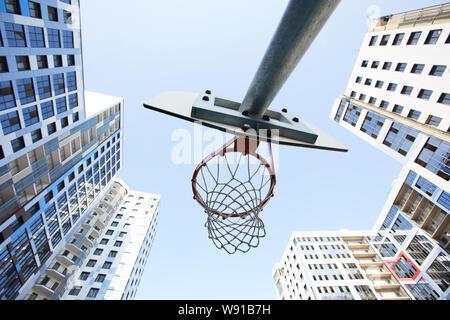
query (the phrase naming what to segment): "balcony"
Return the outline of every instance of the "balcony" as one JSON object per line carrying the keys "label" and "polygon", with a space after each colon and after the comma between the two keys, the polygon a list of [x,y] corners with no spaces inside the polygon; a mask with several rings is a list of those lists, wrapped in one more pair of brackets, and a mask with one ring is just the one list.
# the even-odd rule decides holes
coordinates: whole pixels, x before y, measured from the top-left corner
{"label": "balcony", "polygon": [[43,285],[39,284],[35,284],[32,288],[33,291],[39,295],[44,297],[45,298],[50,299],[54,292],[49,288]]}
{"label": "balcony", "polygon": [[73,253],[78,256],[79,255],[82,253],[82,250],[78,247],[71,243],[67,243],[69,244],[66,244],[66,248]]}
{"label": "balcony", "polygon": [[386,271],[385,272],[381,272],[375,273],[377,272],[370,273],[366,273],[367,278],[372,279],[386,279],[391,277],[393,275],[390,272]]}
{"label": "balcony", "polygon": [[347,243],[348,248],[352,250],[355,249],[367,249],[371,246],[369,244],[365,243],[358,243],[354,242],[356,243]]}
{"label": "balcony", "polygon": [[72,260],[71,261],[68,257],[61,255],[57,255],[55,258],[56,261],[59,262],[65,266],[68,267],[72,266],[74,264]]}
{"label": "balcony", "polygon": [[53,279],[57,279],[59,283],[60,282],[64,280],[63,279],[65,278],[65,275],[64,275],[58,271],[54,269],[46,269],[45,271],[45,275],[46,274],[53,278]]}
{"label": "balcony", "polygon": [[384,263],[381,261],[359,261],[360,266],[363,268],[375,267],[379,267],[384,266]]}
{"label": "balcony", "polygon": [[374,283],[374,289],[377,291],[396,291],[400,289],[401,288],[400,284],[390,283],[386,283]]}
{"label": "balcony", "polygon": [[359,258],[372,258],[376,257],[376,253],[372,251],[366,250],[360,250],[356,251],[352,251],[353,256],[358,259]]}

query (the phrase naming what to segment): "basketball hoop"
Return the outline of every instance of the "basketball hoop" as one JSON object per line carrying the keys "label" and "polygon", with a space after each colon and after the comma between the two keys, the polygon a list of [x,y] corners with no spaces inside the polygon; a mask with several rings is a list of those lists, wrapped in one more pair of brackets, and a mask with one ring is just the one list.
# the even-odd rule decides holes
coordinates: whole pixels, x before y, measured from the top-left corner
{"label": "basketball hoop", "polygon": [[260,219],[260,214],[264,207],[273,195],[273,191],[276,183],[271,146],[269,141],[270,163],[256,152],[260,142],[246,137],[234,137],[222,147],[204,159],[195,169],[192,180],[192,186],[194,197],[205,210],[208,216],[205,226],[208,230],[209,237],[218,249],[223,249],[231,254],[237,251],[246,252],[259,244],[259,239],[265,236],[264,222]]}

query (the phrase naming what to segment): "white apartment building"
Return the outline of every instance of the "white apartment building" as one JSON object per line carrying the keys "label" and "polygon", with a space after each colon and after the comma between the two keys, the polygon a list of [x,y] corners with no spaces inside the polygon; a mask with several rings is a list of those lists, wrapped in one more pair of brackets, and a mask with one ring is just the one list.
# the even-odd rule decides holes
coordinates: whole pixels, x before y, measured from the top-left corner
{"label": "white apartment building", "polygon": [[[341,280],[341,285],[331,290],[330,279],[318,278],[316,269],[310,269],[311,262],[324,267],[328,260],[321,260],[323,254],[303,265],[298,263],[304,279],[309,281],[305,288],[313,288],[307,292],[292,291],[297,275],[293,278],[292,256],[286,251],[281,262],[276,265],[274,273],[279,298],[354,299],[365,298],[388,299],[437,299],[446,300],[450,298],[450,216],[450,133],[450,3],[374,19],[364,39],[344,95],[335,100],[330,117],[342,126],[403,164],[403,168],[394,183],[380,215],[371,231],[346,234],[334,233],[342,242],[337,244],[353,253],[347,253],[357,261],[356,265],[363,276],[372,282],[373,294],[363,295],[354,287],[354,279]],[[313,232],[308,235],[321,244],[309,246],[318,252],[326,236],[324,232]],[[308,237],[303,234],[294,233],[287,248],[298,248],[298,237]],[[306,244],[301,243],[296,256],[304,260]],[[349,270],[343,270],[336,262],[337,269],[344,279]],[[318,284],[329,284],[327,289],[322,286],[319,292]],[[355,255],[355,250],[363,250]]]}
{"label": "white apartment building", "polygon": [[122,179],[116,179],[112,185],[91,213],[80,226],[71,236],[71,240],[62,248],[56,257],[27,294],[25,299],[57,299],[72,300],[76,299],[89,300],[110,300],[131,299],[135,296],[157,229],[160,196],[130,190],[128,185]]}
{"label": "white apartment building", "polygon": [[381,300],[385,299],[394,300],[409,300],[409,296],[384,264],[369,241],[374,235],[374,231],[356,231],[341,230],[341,231],[293,232],[280,262],[276,263],[273,269],[273,277],[278,298],[284,300]]}

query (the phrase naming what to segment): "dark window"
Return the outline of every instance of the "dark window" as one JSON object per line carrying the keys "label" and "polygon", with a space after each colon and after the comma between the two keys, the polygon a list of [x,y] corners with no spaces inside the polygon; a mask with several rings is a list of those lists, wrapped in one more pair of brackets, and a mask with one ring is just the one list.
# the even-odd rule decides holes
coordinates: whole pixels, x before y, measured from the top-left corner
{"label": "dark window", "polygon": [[372,79],[368,78],[367,77],[364,84],[367,85],[369,85],[370,86],[372,82]]}
{"label": "dark window", "polygon": [[389,83],[389,84],[387,88],[388,91],[392,91],[394,92],[396,90],[397,86],[397,84],[393,83]]}
{"label": "dark window", "polygon": [[392,45],[400,45],[403,39],[404,35],[404,33],[399,33],[395,35]]}
{"label": "dark window", "polygon": [[424,64],[414,64],[411,70],[411,73],[417,74],[421,74],[424,68]]}
{"label": "dark window", "polygon": [[110,251],[109,255],[107,256],[110,257],[116,257],[118,252],[116,251]]}
{"label": "dark window", "polygon": [[30,65],[28,56],[16,56],[16,62],[18,71],[25,71],[30,70]]}
{"label": "dark window", "polygon": [[392,62],[386,62],[383,64],[383,68],[381,69],[386,70],[390,70],[391,66],[392,66]]}
{"label": "dark window", "polygon": [[413,109],[412,108],[409,112],[407,117],[416,120],[420,117],[421,113],[422,112]]}
{"label": "dark window", "polygon": [[398,105],[396,104],[393,109],[393,112],[399,114],[401,114],[402,110],[403,112],[404,107],[400,105]]}
{"label": "dark window", "polygon": [[81,280],[85,280],[89,277],[89,273],[87,272],[82,272],[80,275],[79,279]]}
{"label": "dark window", "polygon": [[450,105],[450,94],[446,93],[442,93],[438,100],[438,103],[442,103],[445,104]]}
{"label": "dark window", "polygon": [[432,90],[425,89],[421,89],[419,92],[418,96],[417,97],[425,100],[429,100],[433,92]]}
{"label": "dark window", "polygon": [[419,31],[417,32],[413,32],[411,33],[409,38],[408,39],[407,45],[415,45],[417,44],[419,39],[421,35],[421,32]]}
{"label": "dark window", "polygon": [[361,93],[359,96],[359,100],[364,101],[366,97],[366,95]]}
{"label": "dark window", "polygon": [[68,126],[69,125],[68,121],[68,117],[65,117],[61,119],[61,127],[64,128]]}
{"label": "dark window", "polygon": [[48,7],[48,17],[50,21],[58,21],[57,8],[56,8],[49,6]]}
{"label": "dark window", "polygon": [[449,34],[445,42],[447,44],[449,44],[450,42],[450,34]]}
{"label": "dark window", "polygon": [[388,109],[387,108],[389,104],[389,102],[382,100],[379,107],[384,109]]}
{"label": "dark window", "polygon": [[36,2],[32,1],[28,1],[29,7],[29,9],[30,17],[37,18],[41,19],[42,17],[40,4]]}
{"label": "dark window", "polygon": [[20,15],[21,13],[19,2],[19,0],[5,0],[5,6],[6,12]]}
{"label": "dark window", "polygon": [[430,115],[427,120],[426,123],[427,124],[433,126],[438,127],[442,120],[442,118],[436,116]]}
{"label": "dark window", "polygon": [[93,254],[96,255],[101,255],[103,251],[103,249],[101,249],[97,248],[94,252]]}
{"label": "dark window", "polygon": [[371,68],[376,68],[374,69],[378,68],[379,64],[379,61],[373,61],[371,65]]}
{"label": "dark window", "polygon": [[106,275],[104,274],[98,274],[95,280],[95,282],[100,282],[100,283],[104,282],[104,281],[106,277]]}
{"label": "dark window", "polygon": [[368,63],[368,60],[363,60],[362,65],[361,63],[361,67],[367,67]]}
{"label": "dark window", "polygon": [[362,79],[360,76],[358,76],[355,81],[357,83],[361,83]]}
{"label": "dark window", "polygon": [[68,66],[74,66],[75,64],[75,56],[73,55],[68,55],[67,58],[67,62]]}
{"label": "dark window", "polygon": [[48,136],[49,135],[50,135],[56,132],[56,123],[51,123],[47,125]]}
{"label": "dark window", "polygon": [[91,259],[87,262],[86,266],[90,267],[94,267],[97,261],[98,260]]}
{"label": "dark window", "polygon": [[63,13],[64,23],[68,24],[72,24],[72,15],[70,11],[68,11],[64,10]]}
{"label": "dark window", "polygon": [[106,263],[105,261],[102,267],[104,269],[110,269],[112,265],[112,262],[110,262],[106,261]]}
{"label": "dark window", "polygon": [[72,115],[72,122],[74,123],[78,121],[79,121],[79,113],[77,112],[73,114]]}
{"label": "dark window", "polygon": [[91,288],[88,293],[87,297],[91,298],[95,298],[97,295],[99,291],[99,289],[95,288]]}
{"label": "dark window", "polygon": [[62,57],[61,55],[56,55],[52,58],[54,58],[54,65],[55,69],[57,67],[61,67],[63,66]]}
{"label": "dark window", "polygon": [[24,148],[25,148],[25,143],[23,137],[19,137],[19,138],[12,140],[11,143],[13,151],[16,152]]}
{"label": "dark window", "polygon": [[431,69],[429,75],[438,76],[442,76],[442,75],[446,69],[446,66],[442,65],[434,65]]}
{"label": "dark window", "polygon": [[442,29],[437,29],[439,30],[432,30],[429,32],[425,41],[424,44],[436,44],[442,32]]}
{"label": "dark window", "polygon": [[378,80],[375,85],[376,88],[382,88],[384,84],[384,81],[382,81]]}
{"label": "dark window", "polygon": [[378,36],[372,36],[369,43],[369,46],[373,46],[375,45],[378,38]]}
{"label": "dark window", "polygon": [[390,37],[389,33],[388,35],[383,35],[383,37],[382,37],[380,42],[380,46],[384,46],[387,45],[388,41]]}
{"label": "dark window", "polygon": [[404,63],[398,63],[396,67],[395,71],[402,72],[406,69],[406,65],[408,64]]}
{"label": "dark window", "polygon": [[9,72],[9,70],[6,57],[5,56],[1,56],[0,59],[0,73],[4,73]]}
{"label": "dark window", "polygon": [[32,142],[34,143],[42,139],[42,134],[40,129],[38,129],[31,132],[31,134]]}
{"label": "dark window", "polygon": [[410,95],[413,89],[413,87],[409,86],[405,86],[407,85],[403,86],[402,91],[401,89],[401,94]]}
{"label": "dark window", "polygon": [[40,55],[36,57],[37,59],[38,70],[39,69],[44,69],[48,68],[48,63],[47,56],[45,55]]}
{"label": "dark window", "polygon": [[122,241],[116,241],[114,244],[114,246],[119,247],[121,247],[122,243]]}

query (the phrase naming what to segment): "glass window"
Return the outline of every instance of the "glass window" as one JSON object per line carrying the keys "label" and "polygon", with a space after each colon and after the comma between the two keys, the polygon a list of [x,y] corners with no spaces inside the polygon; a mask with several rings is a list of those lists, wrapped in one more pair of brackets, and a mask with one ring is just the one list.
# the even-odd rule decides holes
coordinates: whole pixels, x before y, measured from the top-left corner
{"label": "glass window", "polygon": [[30,65],[28,56],[16,56],[16,62],[18,71],[25,71],[30,70]]}
{"label": "glass window", "polygon": [[19,2],[19,0],[6,0],[4,1],[6,12],[20,15],[21,13]]}
{"label": "glass window", "polygon": [[88,293],[87,297],[91,298],[95,298],[97,295],[99,291],[99,289],[95,288],[91,288]]}
{"label": "glass window", "polygon": [[40,129],[38,129],[31,132],[31,134],[32,142],[34,143],[42,139],[42,134]]}
{"label": "glass window", "polygon": [[86,272],[82,272],[80,275],[79,279],[82,280],[86,280],[89,276],[90,273]]}
{"label": "glass window", "polygon": [[385,109],[387,109],[388,105],[389,107],[389,102],[388,102],[384,100],[382,100],[379,107]]}
{"label": "glass window", "polygon": [[383,46],[387,45],[388,41],[390,37],[390,36],[388,33],[387,35],[383,35],[380,42],[380,46]]}
{"label": "glass window", "polygon": [[369,46],[373,46],[375,45],[378,38],[378,36],[372,36],[369,43]]}
{"label": "glass window", "polygon": [[53,76],[53,80],[55,95],[57,95],[65,93],[65,89],[64,74],[62,73],[60,74],[54,74]]}
{"label": "glass window", "polygon": [[377,81],[375,85],[376,88],[382,88],[384,84],[384,81],[378,80]]}
{"label": "glass window", "polygon": [[49,135],[50,135],[56,132],[56,123],[51,123],[47,125],[48,136]]}
{"label": "glass window", "polygon": [[95,280],[95,282],[99,282],[100,283],[104,282],[105,278],[106,280],[106,275],[104,274],[98,274]]}
{"label": "glass window", "polygon": [[15,80],[18,88],[18,93],[21,104],[26,104],[32,102],[36,100],[33,82],[31,77],[26,79]]}
{"label": "glass window", "polygon": [[392,62],[385,62],[383,65],[383,70],[390,70],[391,66],[392,66]]}
{"label": "glass window", "polygon": [[415,45],[417,44],[419,39],[421,35],[421,32],[419,31],[417,32],[413,32],[411,33],[407,43],[407,45]]}
{"label": "glass window", "polygon": [[66,98],[64,97],[56,99],[55,103],[56,103],[57,114],[63,113],[68,110],[67,109],[66,99]]}
{"label": "glass window", "polygon": [[43,28],[31,26],[28,26],[28,30],[29,34],[31,47],[36,48],[45,48],[45,44]]}
{"label": "glass window", "polygon": [[4,135],[14,132],[21,129],[21,126],[18,112],[14,111],[6,114],[0,115],[0,119],[3,130]]}
{"label": "glass window", "polygon": [[361,113],[362,109],[354,105],[350,104],[344,116],[343,120],[353,126],[355,126],[358,120]]}
{"label": "glass window", "polygon": [[395,91],[397,87],[397,84],[395,83],[389,83],[388,87],[387,88],[388,91],[396,92]]}
{"label": "glass window", "polygon": [[450,171],[448,165],[450,162],[450,144],[447,143],[435,138],[429,138],[419,155],[415,161],[417,163],[447,181],[449,181],[450,177]]}
{"label": "glass window", "polygon": [[450,105],[450,94],[446,93],[442,93],[439,98],[438,101],[438,103],[441,103],[445,104]]}
{"label": "glass window", "polygon": [[436,76],[442,76],[446,69],[446,66],[442,65],[434,65],[431,69],[429,75]]}
{"label": "glass window", "polygon": [[361,63],[361,67],[367,67],[368,63],[368,60],[363,60],[362,65]]}
{"label": "glass window", "polygon": [[374,69],[378,68],[379,64],[379,61],[373,61],[371,65],[371,68],[376,68]]}
{"label": "glass window", "polygon": [[9,46],[12,47],[26,47],[26,40],[25,33],[23,25],[16,24],[10,23],[5,23],[5,28],[7,41]]}
{"label": "glass window", "polygon": [[72,94],[68,96],[69,101],[69,105],[70,109],[76,108],[78,105],[78,97],[77,93],[73,94]]}
{"label": "glass window", "polygon": [[439,30],[431,30],[428,34],[424,44],[436,44],[442,32],[442,29],[437,29]]}
{"label": "glass window", "polygon": [[436,116],[430,115],[427,120],[426,123],[426,124],[437,127],[439,126],[442,120],[442,118]]}
{"label": "glass window", "polygon": [[104,269],[110,269],[112,265],[112,262],[107,261],[105,262],[104,263],[102,267]]}
{"label": "glass window", "polygon": [[91,259],[87,262],[86,266],[89,267],[94,267],[97,261],[98,260]]}
{"label": "glass window", "polygon": [[449,256],[444,253],[440,253],[438,257],[435,260],[430,267],[426,272],[433,280],[437,284],[441,290],[445,292],[448,288],[450,283],[450,260]]}
{"label": "glass window", "polygon": [[47,101],[49,102],[45,102],[41,103],[41,112],[43,119],[47,119],[53,116],[54,116],[53,101]]}
{"label": "glass window", "polygon": [[51,48],[59,48],[61,47],[60,38],[60,34],[59,30],[55,29],[47,28],[47,32],[49,44],[50,49]]}
{"label": "glass window", "polygon": [[32,1],[28,1],[28,2],[30,17],[37,18],[41,19],[42,17],[40,4],[36,2]]}
{"label": "glass window", "polygon": [[63,44],[64,48],[74,48],[74,44],[73,33],[72,31],[63,30]]}
{"label": "glass window", "polygon": [[360,130],[363,132],[376,139],[384,123],[385,120],[386,119],[374,113],[370,112],[368,112],[362,125]]}
{"label": "glass window", "polygon": [[425,65],[423,64],[414,64],[411,70],[411,73],[417,74],[421,74],[423,70]]}
{"label": "glass window", "polygon": [[8,109],[13,108],[16,106],[14,93],[11,81],[1,81],[0,84],[0,111]]}
{"label": "glass window", "polygon": [[37,106],[33,106],[22,109],[22,113],[24,118],[25,125],[26,127],[34,124],[39,122],[39,118],[38,113]]}
{"label": "glass window", "polygon": [[76,78],[76,72],[74,71],[75,72],[70,72],[66,74],[67,80],[67,86],[68,92],[69,92],[73,91],[77,89]]}
{"label": "glass window", "polygon": [[417,97],[421,99],[428,100],[429,100],[433,92],[432,90],[425,89],[421,89],[419,92],[419,93]]}
{"label": "glass window", "polygon": [[0,73],[4,73],[9,72],[9,70],[7,60],[5,56],[1,56],[0,59]]}
{"label": "glass window", "polygon": [[51,97],[52,95],[51,87],[50,82],[50,77],[48,76],[41,76],[36,78],[38,90],[39,97],[41,100],[44,99]]}
{"label": "glass window", "polygon": [[393,123],[383,143],[385,145],[404,156],[405,156],[411,147],[415,140],[417,136],[417,131],[416,131],[405,126],[401,125],[397,123]]}
{"label": "glass window", "polygon": [[412,119],[416,120],[420,117],[421,113],[422,112],[413,109],[412,108],[409,112],[407,117]]}
{"label": "glass window", "polygon": [[404,35],[404,33],[399,33],[395,35],[392,45],[400,45],[403,39]]}
{"label": "glass window", "polygon": [[38,69],[44,69],[48,68],[48,63],[47,56],[45,55],[38,55],[40,56],[36,56],[37,60]]}
{"label": "glass window", "polygon": [[48,6],[48,17],[50,21],[58,21],[58,17],[57,10],[55,7]]}
{"label": "glass window", "polygon": [[406,69],[407,64],[405,63],[398,63],[396,67],[395,71],[402,72]]}

